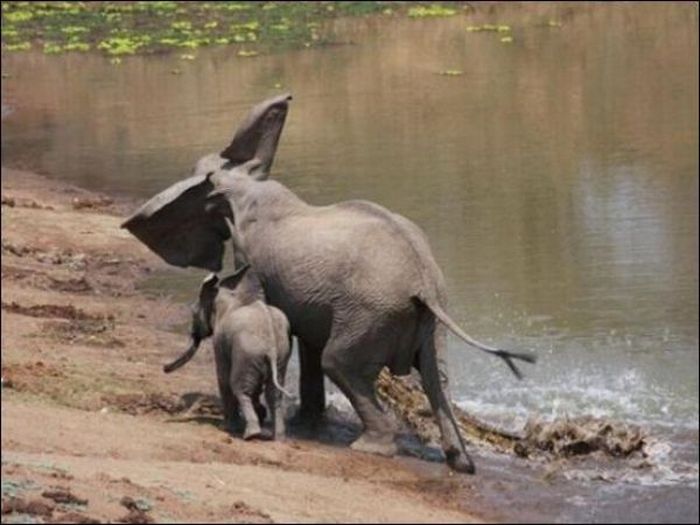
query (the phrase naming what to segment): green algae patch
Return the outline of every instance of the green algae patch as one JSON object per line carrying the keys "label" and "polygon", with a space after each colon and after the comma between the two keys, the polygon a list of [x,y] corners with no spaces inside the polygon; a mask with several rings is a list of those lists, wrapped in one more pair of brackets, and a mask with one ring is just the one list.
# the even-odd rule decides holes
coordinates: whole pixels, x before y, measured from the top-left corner
{"label": "green algae patch", "polygon": [[408,12],[408,16],[412,18],[439,17],[445,17],[457,14],[457,10],[453,8],[444,6],[437,4],[434,4],[427,6],[422,5],[409,8]]}
{"label": "green algae patch", "polygon": [[335,43],[328,21],[337,18],[390,13],[414,18],[456,15],[459,5],[468,6],[466,2],[439,2],[428,5],[415,5],[408,2],[228,2],[139,1],[105,2],[9,2],[2,2],[2,48],[6,51],[25,51],[38,48],[48,54],[59,54],[67,52],[98,52],[110,58],[153,53],[192,51],[201,47],[229,45],[238,47],[242,57],[292,48],[316,47]]}

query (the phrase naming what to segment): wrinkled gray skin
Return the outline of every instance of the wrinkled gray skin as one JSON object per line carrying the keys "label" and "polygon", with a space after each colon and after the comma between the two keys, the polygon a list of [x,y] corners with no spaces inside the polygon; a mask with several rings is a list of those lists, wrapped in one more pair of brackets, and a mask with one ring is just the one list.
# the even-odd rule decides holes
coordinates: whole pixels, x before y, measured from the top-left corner
{"label": "wrinkled gray skin", "polygon": [[260,276],[269,302],[284,311],[300,344],[302,418],[317,418],[325,408],[323,377],[324,372],[347,396],[363,422],[364,431],[352,445],[353,449],[387,455],[396,454],[395,430],[377,403],[374,384],[382,367],[387,366],[396,375],[408,374],[412,366],[420,371],[424,387],[442,432],[442,444],[449,464],[458,471],[473,472],[474,466],[466,451],[450,408],[445,359],[447,333],[438,318],[451,327],[456,327],[443,310],[446,300],[444,278],[432,256],[427,240],[419,228],[403,217],[368,201],[351,201],[320,207],[307,204],[280,183],[256,175],[256,162],[225,170],[225,160],[209,157],[202,160],[197,169],[210,170],[219,162],[210,179],[219,190],[213,193],[212,200],[219,199],[219,209],[229,210],[235,219],[238,241],[248,260]]}
{"label": "wrinkled gray skin", "polygon": [[[244,439],[282,437],[285,433],[281,394],[285,393],[283,385],[287,366],[291,353],[291,343],[287,318],[280,310],[265,303],[263,291],[254,271],[245,266],[234,274],[220,282],[213,273],[205,279],[200,289],[199,299],[193,310],[190,347],[182,356],[163,368],[168,373],[180,368],[194,356],[202,340],[213,335],[218,384],[224,412],[226,427],[231,428],[236,427],[238,410],[245,420]],[[265,410],[259,400],[263,392],[272,422],[272,434],[261,428],[261,422],[265,417]]]}
{"label": "wrinkled gray skin", "polygon": [[168,261],[178,265],[191,265],[218,270],[221,263],[221,243],[230,236],[222,215],[235,221],[237,242],[261,280],[268,303],[282,309],[299,341],[301,374],[300,381],[301,421],[316,421],[325,409],[324,373],[344,392],[363,422],[363,432],[352,445],[353,449],[393,456],[396,451],[395,430],[379,406],[375,392],[375,382],[382,367],[388,366],[393,374],[407,374],[414,366],[419,372],[442,435],[442,446],[449,465],[456,471],[474,473],[474,465],[466,451],[452,414],[446,368],[446,326],[469,344],[502,357],[518,376],[512,357],[534,363],[534,356],[494,349],[470,339],[447,315],[445,281],[422,231],[409,220],[374,203],[358,200],[323,206],[311,206],[268,175],[286,114],[289,95],[259,103],[252,111],[229,147],[220,155],[209,155],[198,162],[192,177],[174,185],[150,200],[122,225]]}

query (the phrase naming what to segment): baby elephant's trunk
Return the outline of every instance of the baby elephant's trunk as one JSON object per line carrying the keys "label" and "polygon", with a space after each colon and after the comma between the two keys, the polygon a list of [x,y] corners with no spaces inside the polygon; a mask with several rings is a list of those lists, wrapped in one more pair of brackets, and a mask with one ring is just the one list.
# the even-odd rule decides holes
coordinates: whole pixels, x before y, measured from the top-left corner
{"label": "baby elephant's trunk", "polygon": [[163,367],[163,371],[166,373],[170,373],[177,369],[181,367],[185,364],[190,361],[197,351],[199,346],[199,342],[193,337],[191,341],[191,344],[187,351],[182,354],[182,355],[172,362],[168,364]]}

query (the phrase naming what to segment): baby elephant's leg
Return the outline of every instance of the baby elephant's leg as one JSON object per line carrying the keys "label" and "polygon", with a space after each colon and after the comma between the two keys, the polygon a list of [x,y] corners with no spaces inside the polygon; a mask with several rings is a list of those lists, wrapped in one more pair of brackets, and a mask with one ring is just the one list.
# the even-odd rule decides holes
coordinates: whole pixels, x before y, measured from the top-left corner
{"label": "baby elephant's leg", "polygon": [[263,437],[257,413],[251,396],[243,392],[237,392],[236,394],[243,417],[245,420],[245,431],[243,437],[246,440],[254,439]]}
{"label": "baby elephant's leg", "polygon": [[259,420],[262,425],[267,416],[268,412],[266,408],[262,403],[260,394],[255,394],[252,398],[255,410],[257,414]]}
{"label": "baby elephant's leg", "polygon": [[[272,439],[284,439],[286,431],[284,419],[283,394],[275,385],[271,376],[266,382],[265,391],[266,402],[270,413],[272,426]],[[278,366],[278,380],[281,386],[284,387],[285,370],[286,366]],[[275,363],[271,366],[277,366]]]}
{"label": "baby elephant's leg", "polygon": [[238,411],[237,402],[231,388],[229,379],[230,375],[231,362],[227,352],[215,348],[215,357],[218,383],[224,419],[224,426],[227,431],[235,431],[240,424],[240,419],[238,415]]}
{"label": "baby elephant's leg", "polygon": [[281,408],[281,394],[274,385],[269,382],[267,383],[265,391],[266,402],[269,409],[272,426],[272,439],[279,439],[284,437],[285,431],[283,416],[283,412]]}

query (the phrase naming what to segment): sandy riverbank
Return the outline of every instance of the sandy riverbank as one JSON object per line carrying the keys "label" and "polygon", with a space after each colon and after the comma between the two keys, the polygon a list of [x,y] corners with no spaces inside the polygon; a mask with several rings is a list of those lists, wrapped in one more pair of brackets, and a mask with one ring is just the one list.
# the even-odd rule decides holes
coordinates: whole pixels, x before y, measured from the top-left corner
{"label": "sandy riverbank", "polygon": [[187,344],[171,327],[186,320],[185,305],[138,291],[136,283],[164,264],[118,225],[131,206],[32,173],[2,168],[2,436],[3,522],[27,519],[26,513],[44,521],[183,521],[286,522],[293,521],[414,522],[481,521],[485,516],[465,513],[463,505],[473,478],[449,475],[446,467],[427,475],[406,459],[393,460],[356,453],[343,446],[325,445],[313,440],[291,439],[279,443],[245,442],[220,431],[218,410],[211,395],[216,392],[212,363],[202,359],[169,377],[160,368]]}

